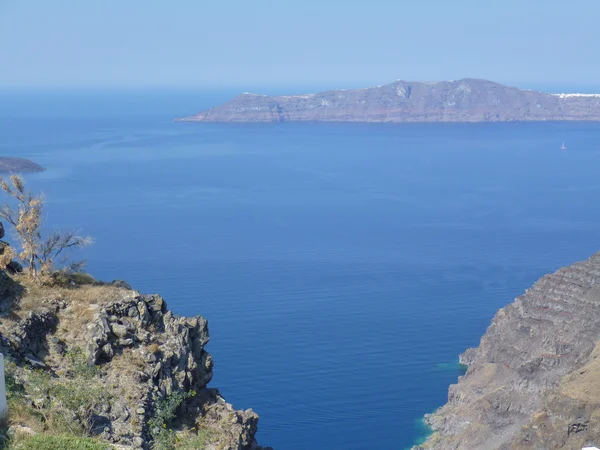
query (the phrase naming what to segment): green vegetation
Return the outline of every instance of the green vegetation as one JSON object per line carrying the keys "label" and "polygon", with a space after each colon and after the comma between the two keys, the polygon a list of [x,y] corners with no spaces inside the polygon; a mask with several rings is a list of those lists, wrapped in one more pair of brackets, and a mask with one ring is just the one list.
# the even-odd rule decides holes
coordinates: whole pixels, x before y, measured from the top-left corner
{"label": "green vegetation", "polygon": [[187,433],[189,434],[178,435],[175,446],[176,450],[196,450],[205,448],[206,443],[210,436],[210,432],[207,430],[199,430],[197,434]]}
{"label": "green vegetation", "polygon": [[90,380],[100,375],[100,369],[96,366],[88,366],[84,352],[80,347],[73,347],[66,352],[66,356],[69,363],[69,367],[72,373],[72,377],[77,379]]}
{"label": "green vegetation", "polygon": [[48,278],[43,282],[47,285],[62,287],[77,287],[86,285],[99,286],[106,284],[97,280],[90,275],[89,274],[71,270],[71,268],[53,271]]}
{"label": "green vegetation", "polygon": [[9,403],[25,393],[23,386],[17,383],[12,373],[12,370],[15,364],[8,360],[6,361],[5,376],[5,387],[7,396],[7,400]]}
{"label": "green vegetation", "polygon": [[163,398],[157,400],[153,417],[148,422],[148,427],[153,440],[153,450],[171,450],[179,447],[175,431],[168,427],[173,419],[176,417],[177,410],[181,405],[185,399],[192,397],[196,395],[196,391],[184,392],[176,392]]}
{"label": "green vegetation", "polygon": [[40,370],[31,371],[28,375],[27,381],[21,384],[15,380],[14,372],[15,366],[11,363],[6,365],[7,379],[7,392],[9,411],[9,421],[13,423],[20,423],[39,433],[47,433],[51,435],[68,435],[78,437],[90,436],[92,430],[94,413],[101,410],[109,399],[98,378],[99,372],[97,367],[88,367],[85,363],[84,353],[76,347],[67,353],[69,363],[67,373],[61,377],[53,377],[51,373]]}

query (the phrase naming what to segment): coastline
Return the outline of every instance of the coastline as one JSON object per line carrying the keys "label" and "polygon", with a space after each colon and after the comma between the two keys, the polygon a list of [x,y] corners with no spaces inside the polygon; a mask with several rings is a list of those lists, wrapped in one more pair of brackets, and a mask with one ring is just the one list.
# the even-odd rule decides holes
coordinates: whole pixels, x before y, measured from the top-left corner
{"label": "coastline", "polygon": [[596,388],[600,367],[600,342],[596,331],[600,325],[600,291],[596,288],[600,280],[600,252],[584,261],[575,263],[543,276],[512,303],[499,310],[482,338],[478,347],[465,350],[460,357],[461,364],[468,365],[467,373],[449,387],[448,402],[435,412],[426,416],[425,420],[434,432],[422,444],[415,446],[414,450],[487,449],[511,448],[517,450],[535,448],[579,448],[600,443],[600,426],[596,423],[600,412],[600,393]]}

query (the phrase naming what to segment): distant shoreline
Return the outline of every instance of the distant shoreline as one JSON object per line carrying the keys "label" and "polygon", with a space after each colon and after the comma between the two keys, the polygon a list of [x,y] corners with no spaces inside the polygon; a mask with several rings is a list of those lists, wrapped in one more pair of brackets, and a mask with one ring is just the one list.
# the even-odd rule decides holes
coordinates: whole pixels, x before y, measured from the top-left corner
{"label": "distant shoreline", "polygon": [[501,121],[497,120],[461,121],[435,121],[431,120],[397,121],[382,121],[372,120],[368,121],[360,120],[306,120],[284,121],[231,121],[227,122],[223,121],[193,120],[185,118],[175,118],[172,122],[179,123],[192,123],[194,124],[201,123],[231,125],[257,125],[298,124],[361,124],[370,125],[374,124],[381,125],[410,125],[427,124],[450,125],[478,125],[493,124],[497,125],[508,124],[521,124],[546,123],[550,124],[565,123],[600,123],[600,119],[557,119],[521,120],[509,120]]}
{"label": "distant shoreline", "polygon": [[0,157],[0,174],[21,173],[31,173],[42,172],[46,170],[45,168],[34,162],[30,160],[22,158],[12,157]]}

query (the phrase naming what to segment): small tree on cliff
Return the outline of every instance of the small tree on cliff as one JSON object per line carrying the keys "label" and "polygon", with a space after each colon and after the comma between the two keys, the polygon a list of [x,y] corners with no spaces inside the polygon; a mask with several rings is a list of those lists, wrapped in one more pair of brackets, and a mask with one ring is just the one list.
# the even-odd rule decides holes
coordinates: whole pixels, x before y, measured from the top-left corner
{"label": "small tree on cliff", "polygon": [[62,255],[70,249],[83,247],[91,243],[91,239],[87,237],[82,237],[73,232],[54,232],[44,237],[42,230],[43,220],[42,214],[44,203],[41,195],[35,195],[26,189],[22,177],[13,174],[10,178],[10,182],[0,176],[0,188],[13,199],[14,206],[8,203],[0,208],[0,218],[5,220],[14,227],[21,246],[19,256],[29,270],[30,276],[39,282],[40,277],[52,269],[58,257]]}

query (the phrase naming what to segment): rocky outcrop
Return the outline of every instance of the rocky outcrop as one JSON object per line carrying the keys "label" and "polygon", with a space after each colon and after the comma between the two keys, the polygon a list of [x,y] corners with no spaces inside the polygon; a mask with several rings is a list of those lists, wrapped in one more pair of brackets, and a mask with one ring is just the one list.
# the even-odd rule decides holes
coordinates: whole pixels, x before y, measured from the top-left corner
{"label": "rocky outcrop", "polygon": [[[158,295],[140,295],[110,303],[99,312],[87,326],[86,342],[86,351],[89,365],[99,364],[103,361],[110,361],[116,352],[122,352],[123,349],[156,344],[155,351],[150,351],[145,355],[149,370],[161,395],[171,394],[175,390],[201,390],[212,378],[212,358],[203,348],[209,341],[207,321],[200,316],[192,318],[178,317],[166,310],[166,302]],[[153,325],[154,333],[149,330]]]}
{"label": "rocky outcrop", "polygon": [[[35,309],[15,318],[0,317],[0,349],[14,365],[12,376],[25,387],[29,386],[33,369],[41,369],[57,379],[64,376],[72,378],[75,349],[81,349],[84,362],[96,376],[88,382],[100,386],[103,395],[91,419],[90,429],[93,435],[107,442],[133,449],[149,448],[153,438],[150,426],[161,401],[180,393],[188,393],[172,424],[177,430],[203,429],[207,437],[202,447],[208,449],[253,450],[260,448],[255,439],[259,417],[252,410],[237,411],[221,397],[218,391],[207,386],[213,375],[213,360],[204,348],[209,341],[208,322],[201,316],[189,318],[176,316],[169,311],[163,298],[157,295],[145,295],[131,289],[121,281],[105,285],[75,286],[71,284],[66,288],[42,290],[44,295],[36,300]],[[43,399],[24,394],[34,409],[44,403]],[[14,427],[22,427],[25,423],[14,423]],[[17,307],[14,312],[24,312]]]}
{"label": "rocky outcrop", "polygon": [[556,273],[544,276],[514,302],[498,312],[477,348],[468,350],[459,358],[469,369],[449,390],[448,403],[426,419],[435,432],[419,449],[457,450],[532,449],[578,449],[590,444],[600,445],[600,252],[588,260],[560,269]]}
{"label": "rocky outcrop", "polygon": [[558,95],[506,86],[486,80],[464,79],[456,81],[430,82],[416,82],[398,81],[387,85],[355,90],[337,90],[305,95],[271,96],[244,93],[224,104],[189,117],[176,120],[194,122],[279,122],[298,121],[343,122],[478,122],[600,120],[600,95],[562,94]]}
{"label": "rocky outcrop", "polygon": [[58,324],[58,318],[56,313],[46,308],[42,308],[36,312],[30,311],[24,319],[16,324],[11,331],[9,341],[12,355],[20,354],[27,359],[34,358],[34,355],[40,355],[47,350],[47,336],[55,330]]}

